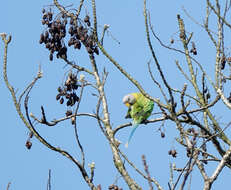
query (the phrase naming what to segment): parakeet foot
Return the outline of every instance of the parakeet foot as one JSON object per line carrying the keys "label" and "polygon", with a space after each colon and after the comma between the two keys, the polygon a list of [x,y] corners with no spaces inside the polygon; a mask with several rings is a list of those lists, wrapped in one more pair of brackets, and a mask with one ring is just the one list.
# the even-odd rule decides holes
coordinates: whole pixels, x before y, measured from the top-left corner
{"label": "parakeet foot", "polygon": [[148,124],[148,120],[146,118],[143,122],[142,120],[142,124],[148,125],[146,124]]}

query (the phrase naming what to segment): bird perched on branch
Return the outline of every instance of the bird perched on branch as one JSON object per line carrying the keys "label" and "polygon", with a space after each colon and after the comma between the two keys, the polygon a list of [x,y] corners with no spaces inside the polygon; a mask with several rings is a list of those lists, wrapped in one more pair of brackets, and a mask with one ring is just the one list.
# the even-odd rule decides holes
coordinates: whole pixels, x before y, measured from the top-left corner
{"label": "bird perched on branch", "polygon": [[123,103],[128,107],[128,111],[126,116],[124,117],[127,118],[131,118],[133,119],[132,124],[132,130],[129,137],[127,142],[124,147],[128,147],[128,145],[135,131],[139,125],[140,124],[146,121],[147,119],[151,114],[153,110],[154,104],[155,103],[151,100],[147,98],[140,93],[130,93],[132,94],[125,95],[123,99]]}

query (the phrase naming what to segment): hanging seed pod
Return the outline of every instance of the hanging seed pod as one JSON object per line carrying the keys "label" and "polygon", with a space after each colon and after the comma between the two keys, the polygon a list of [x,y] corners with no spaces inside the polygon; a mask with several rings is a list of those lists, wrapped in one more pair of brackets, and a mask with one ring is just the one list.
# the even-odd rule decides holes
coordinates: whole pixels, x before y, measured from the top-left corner
{"label": "hanging seed pod", "polygon": [[99,51],[97,47],[96,48],[95,46],[94,51],[97,55],[99,55]]}
{"label": "hanging seed pod", "polygon": [[74,102],[78,102],[79,101],[79,97],[74,93],[72,95]]}
{"label": "hanging seed pod", "polygon": [[53,61],[53,54],[51,52],[49,56],[50,61]]}
{"label": "hanging seed pod", "polygon": [[42,23],[42,25],[45,25],[46,22],[43,18]]}
{"label": "hanging seed pod", "polygon": [[221,59],[221,69],[222,71],[225,67],[226,61],[226,57],[224,55]]}
{"label": "hanging seed pod", "polygon": [[163,132],[161,132],[161,138],[165,138],[165,133]]}
{"label": "hanging seed pod", "polygon": [[66,93],[68,94],[65,95],[66,99],[70,99],[71,98],[71,94]]}
{"label": "hanging seed pod", "polygon": [[231,102],[231,92],[228,98],[227,98],[230,104]]}
{"label": "hanging seed pod", "polygon": [[47,20],[47,14],[45,13],[42,18],[45,20],[46,18]]}
{"label": "hanging seed pod", "polygon": [[84,22],[89,22],[90,17],[87,15],[86,15],[84,19]]}
{"label": "hanging seed pod", "polygon": [[172,150],[172,157],[176,158],[177,154],[177,152],[174,148],[174,150]]}
{"label": "hanging seed pod", "polygon": [[72,105],[71,104],[71,100],[69,99],[66,104],[68,106]]}
{"label": "hanging seed pod", "polygon": [[53,14],[50,12],[48,12],[48,20],[51,21],[52,21]]}
{"label": "hanging seed pod", "polygon": [[70,21],[70,25],[73,25],[74,21],[72,17],[71,17]]}
{"label": "hanging seed pod", "polygon": [[39,40],[40,44],[43,43],[45,38],[43,32],[40,36],[40,42]]}
{"label": "hanging seed pod", "polygon": [[67,110],[65,114],[66,114],[67,117],[71,115],[72,115],[72,111],[71,110]]}
{"label": "hanging seed pod", "polygon": [[68,42],[68,45],[69,47],[73,45],[74,43],[74,39],[72,38],[70,38]]}
{"label": "hanging seed pod", "polygon": [[59,100],[61,96],[61,94],[57,94],[56,99],[57,100]]}
{"label": "hanging seed pod", "polygon": [[74,90],[77,90],[78,89],[78,85],[76,84],[74,84],[73,87]]}
{"label": "hanging seed pod", "polygon": [[76,49],[80,49],[81,48],[81,44],[79,40],[75,40],[74,47]]}
{"label": "hanging seed pod", "polygon": [[48,49],[52,48],[51,47],[51,44],[50,43],[46,43],[46,46],[44,46]]}
{"label": "hanging seed pod", "polygon": [[60,100],[60,104],[63,104],[64,100],[62,97]]}
{"label": "hanging seed pod", "polygon": [[29,141],[27,141],[25,145],[27,148],[27,149],[31,149],[32,143]]}
{"label": "hanging seed pod", "polygon": [[86,48],[88,53],[91,54],[93,54],[93,52],[92,48],[88,47]]}

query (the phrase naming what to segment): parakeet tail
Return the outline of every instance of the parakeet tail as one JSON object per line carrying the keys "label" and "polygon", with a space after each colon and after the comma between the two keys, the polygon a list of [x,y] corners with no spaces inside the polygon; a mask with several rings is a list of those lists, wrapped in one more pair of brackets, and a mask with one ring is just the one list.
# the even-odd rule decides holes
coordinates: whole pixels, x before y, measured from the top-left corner
{"label": "parakeet tail", "polygon": [[132,128],[132,130],[129,136],[127,143],[125,145],[126,148],[128,148],[128,145],[135,131],[139,125],[138,123],[133,123]]}

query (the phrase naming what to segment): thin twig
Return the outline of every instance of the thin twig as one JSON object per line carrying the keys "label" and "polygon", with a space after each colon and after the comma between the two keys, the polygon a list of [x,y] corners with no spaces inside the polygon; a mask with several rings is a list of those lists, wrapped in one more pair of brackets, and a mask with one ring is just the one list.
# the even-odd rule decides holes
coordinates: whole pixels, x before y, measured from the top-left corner
{"label": "thin twig", "polygon": [[153,189],[152,183],[150,175],[148,168],[148,166],[146,160],[145,155],[142,155],[142,159],[144,167],[144,169],[148,178],[147,180],[148,180],[149,188],[150,190],[154,190]]}
{"label": "thin twig", "polygon": [[51,190],[51,170],[49,169],[48,175],[47,186],[47,190]]}

